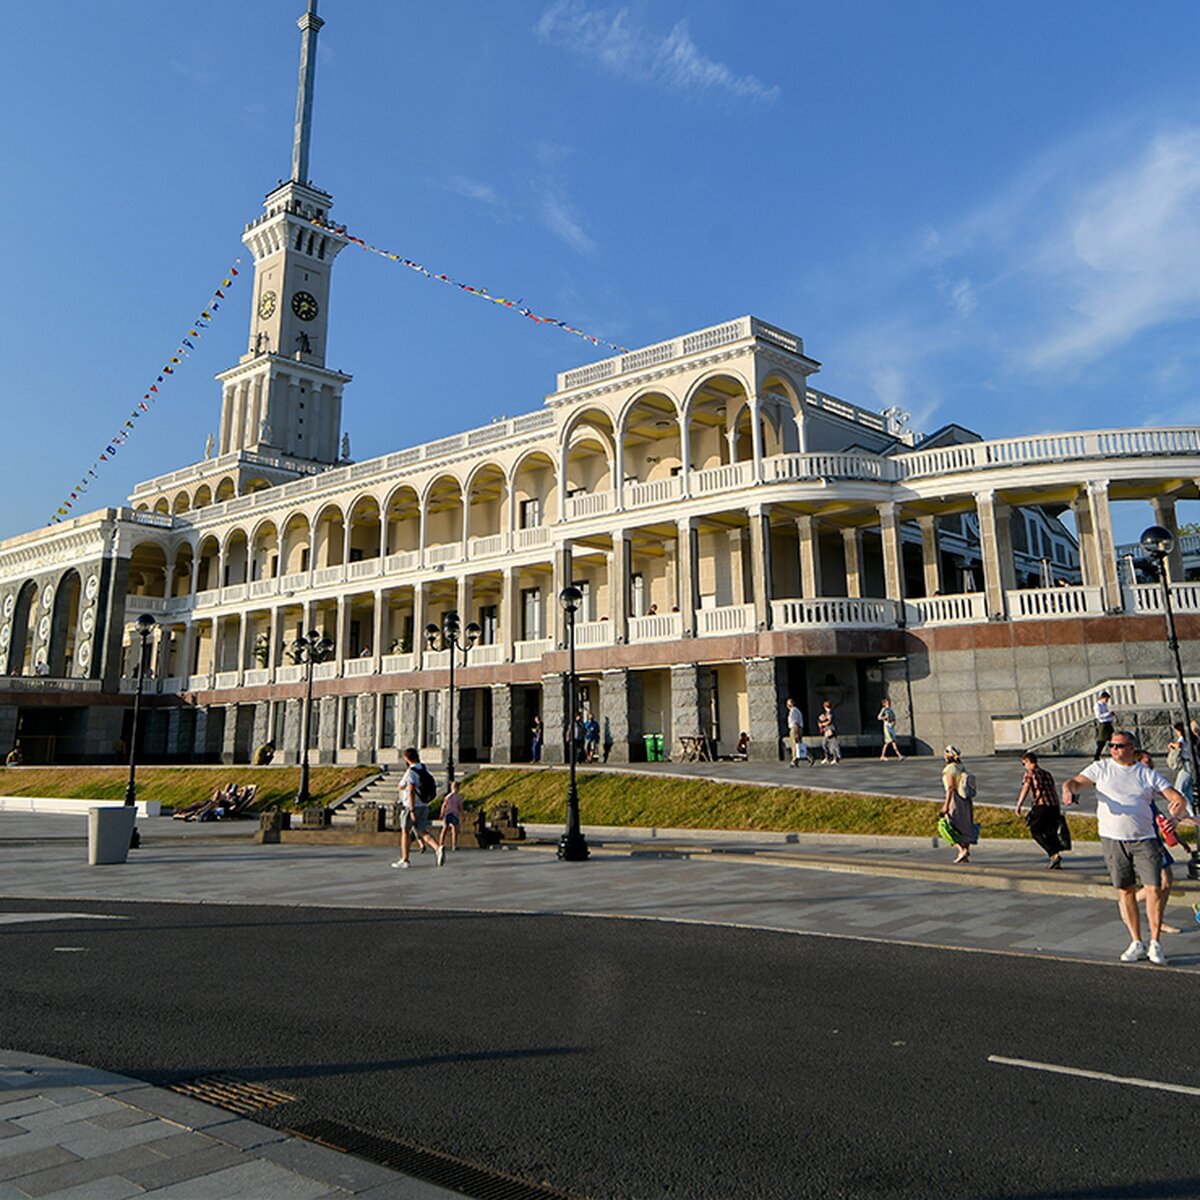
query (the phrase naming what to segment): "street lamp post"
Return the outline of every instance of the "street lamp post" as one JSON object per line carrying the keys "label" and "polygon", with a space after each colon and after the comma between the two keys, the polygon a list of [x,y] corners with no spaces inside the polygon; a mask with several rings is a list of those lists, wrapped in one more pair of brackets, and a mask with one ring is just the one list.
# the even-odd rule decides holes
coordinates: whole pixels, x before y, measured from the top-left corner
{"label": "street lamp post", "polygon": [[[1200,749],[1193,734],[1177,634],[1175,626],[1170,585],[1167,570],[1167,560],[1175,545],[1175,535],[1163,526],[1154,525],[1144,530],[1140,538],[1141,546],[1151,558],[1160,583],[1167,633],[1167,643],[1173,657],[1179,700],[1183,716],[1184,739],[1188,750],[1188,760],[1191,768],[1193,793],[1200,784]],[[1191,879],[1200,878],[1200,845],[1188,863],[1188,874]]]}
{"label": "street lamp post", "polygon": [[451,611],[444,614],[441,630],[434,624],[427,625],[424,632],[430,650],[435,650],[440,639],[442,649],[449,650],[449,741],[447,757],[447,791],[451,790],[455,780],[455,728],[454,724],[455,702],[455,680],[456,652],[461,649],[463,656],[463,667],[467,662],[467,655],[483,632],[476,622],[469,622],[465,628],[461,626],[458,611]]}
{"label": "street lamp post", "polygon": [[124,800],[124,806],[134,806],[136,802],[136,784],[135,779],[138,729],[140,709],[147,664],[149,639],[157,626],[157,620],[149,613],[143,613],[138,617],[135,628],[140,640],[136,688],[129,748],[129,773]]}
{"label": "street lamp post", "polygon": [[296,796],[296,806],[302,809],[310,803],[309,780],[309,752],[314,666],[330,657],[336,648],[333,641],[325,637],[316,629],[292,641],[289,651],[294,663],[306,665],[306,689],[302,715],[302,752],[300,786]]}
{"label": "street lamp post", "polygon": [[567,819],[566,828],[557,848],[557,858],[566,861],[585,861],[589,856],[589,849],[581,829],[576,775],[577,767],[576,739],[574,725],[577,702],[577,684],[575,666],[575,627],[576,615],[583,598],[582,592],[574,586],[567,586],[559,593],[559,603],[565,615],[569,658],[568,686],[567,737],[569,759],[569,782],[567,798]]}

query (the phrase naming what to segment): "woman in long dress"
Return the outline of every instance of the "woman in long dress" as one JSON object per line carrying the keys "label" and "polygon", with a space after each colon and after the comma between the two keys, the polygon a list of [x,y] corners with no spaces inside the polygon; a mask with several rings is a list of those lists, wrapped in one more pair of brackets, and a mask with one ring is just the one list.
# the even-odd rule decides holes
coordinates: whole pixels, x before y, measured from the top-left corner
{"label": "woman in long dress", "polygon": [[975,840],[973,808],[973,800],[960,794],[960,778],[966,774],[958,748],[949,744],[944,751],[945,766],[942,775],[942,779],[945,795],[941,813],[948,817],[954,829],[958,853],[954,861],[957,864],[969,861],[971,845]]}

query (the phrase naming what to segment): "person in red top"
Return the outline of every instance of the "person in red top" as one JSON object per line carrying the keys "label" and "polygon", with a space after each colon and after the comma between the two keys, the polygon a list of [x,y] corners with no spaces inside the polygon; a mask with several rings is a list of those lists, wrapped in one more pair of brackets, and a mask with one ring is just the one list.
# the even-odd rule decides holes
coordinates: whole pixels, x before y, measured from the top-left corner
{"label": "person in red top", "polygon": [[1039,766],[1037,754],[1031,751],[1023,755],[1025,775],[1015,809],[1016,814],[1020,816],[1025,800],[1029,799],[1030,809],[1026,819],[1034,839],[1049,856],[1048,869],[1061,869],[1064,846],[1059,833],[1061,810],[1055,780],[1049,772]]}

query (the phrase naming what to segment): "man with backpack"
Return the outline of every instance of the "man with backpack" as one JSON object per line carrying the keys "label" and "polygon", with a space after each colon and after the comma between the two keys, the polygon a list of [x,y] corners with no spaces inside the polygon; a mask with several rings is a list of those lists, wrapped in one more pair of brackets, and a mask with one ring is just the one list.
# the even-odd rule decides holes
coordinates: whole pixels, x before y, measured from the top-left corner
{"label": "man with backpack", "polygon": [[431,773],[420,761],[417,748],[404,749],[403,756],[407,765],[407,769],[399,784],[400,801],[405,811],[401,833],[401,857],[390,865],[394,868],[405,869],[409,867],[410,838],[414,832],[422,848],[426,845],[436,852],[436,865],[440,867],[444,864],[445,848],[433,837],[430,805],[436,796],[436,783]]}

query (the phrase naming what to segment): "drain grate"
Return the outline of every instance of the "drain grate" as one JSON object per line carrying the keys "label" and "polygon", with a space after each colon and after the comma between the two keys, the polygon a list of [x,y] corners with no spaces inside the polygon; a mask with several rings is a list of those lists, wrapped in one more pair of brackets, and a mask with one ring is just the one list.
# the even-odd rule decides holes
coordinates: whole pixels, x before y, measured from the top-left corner
{"label": "drain grate", "polygon": [[575,1195],[546,1185],[539,1185],[400,1139],[370,1133],[336,1121],[321,1119],[287,1130],[292,1133],[323,1145],[340,1150],[479,1200],[582,1200]]}
{"label": "drain grate", "polygon": [[170,1086],[172,1090],[202,1101],[242,1115],[248,1115],[296,1100],[296,1096],[222,1074],[213,1074]]}

